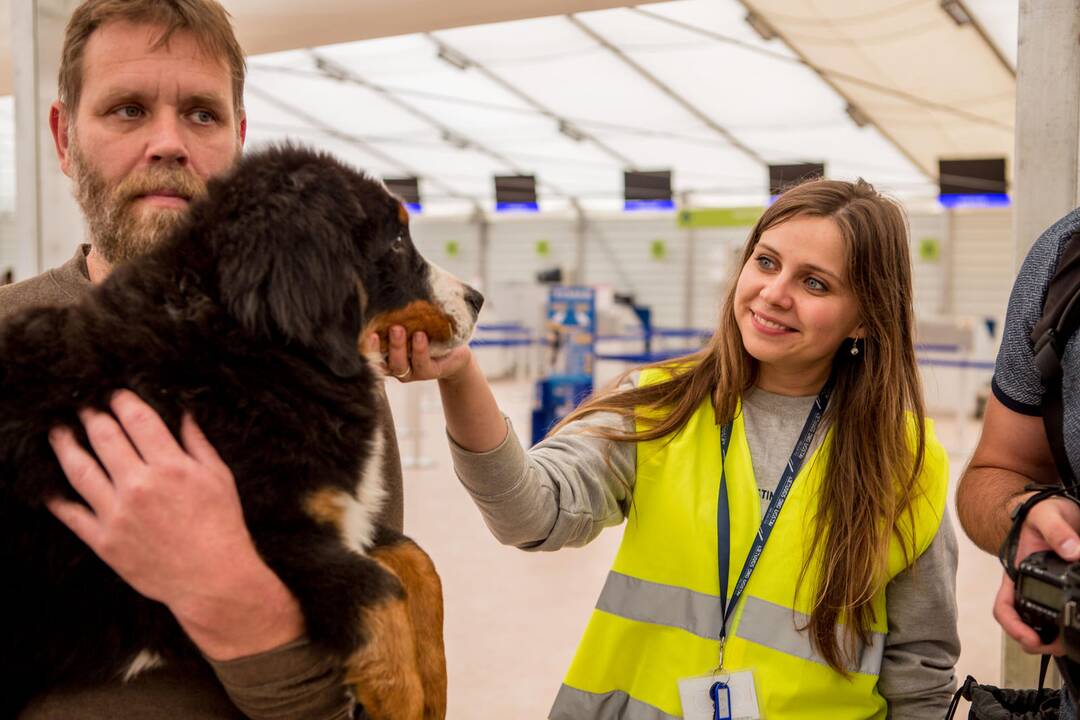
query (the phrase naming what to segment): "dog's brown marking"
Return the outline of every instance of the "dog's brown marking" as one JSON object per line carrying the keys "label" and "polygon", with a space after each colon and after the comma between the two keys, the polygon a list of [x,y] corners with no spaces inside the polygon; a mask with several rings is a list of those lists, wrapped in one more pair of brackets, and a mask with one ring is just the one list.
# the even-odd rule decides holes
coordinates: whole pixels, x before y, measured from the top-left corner
{"label": "dog's brown marking", "polygon": [[304,508],[308,515],[319,522],[329,524],[339,529],[344,529],[345,506],[342,500],[342,492],[336,489],[328,488],[323,488],[312,493],[304,499]]}
{"label": "dog's brown marking", "polygon": [[416,651],[413,631],[404,599],[396,598],[365,610],[361,623],[367,634],[367,642],[346,661],[346,682],[352,685],[356,697],[373,720],[424,720],[424,689],[416,664]]}
{"label": "dog's brown marking", "polygon": [[378,333],[380,338],[380,350],[385,353],[388,349],[387,333],[392,325],[400,325],[405,327],[408,339],[416,332],[424,332],[431,342],[448,342],[453,336],[453,326],[451,321],[443,311],[428,301],[415,301],[401,309],[382,314],[372,319],[364,334],[365,338],[373,332]]}
{"label": "dog's brown marking", "polygon": [[376,547],[372,552],[372,557],[398,577],[405,589],[408,615],[413,630],[418,672],[424,689],[424,720],[443,720],[446,715],[447,693],[447,678],[443,637],[443,598],[440,578],[429,556],[414,543],[406,538],[396,545]]}
{"label": "dog's brown marking", "polygon": [[399,220],[402,224],[407,226],[409,223],[409,216],[408,211],[404,204],[405,203],[398,202],[398,216]]}

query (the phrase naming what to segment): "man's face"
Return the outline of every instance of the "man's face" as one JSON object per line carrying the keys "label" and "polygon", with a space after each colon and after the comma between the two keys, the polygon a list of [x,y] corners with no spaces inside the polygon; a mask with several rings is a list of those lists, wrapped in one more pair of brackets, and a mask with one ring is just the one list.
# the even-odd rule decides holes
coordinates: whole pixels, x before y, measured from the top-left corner
{"label": "man's face", "polygon": [[111,265],[139,254],[158,242],[182,217],[190,201],[205,193],[206,180],[228,169],[238,157],[243,142],[244,120],[238,121],[232,99],[232,79],[225,61],[204,55],[191,33],[174,33],[167,46],[151,50],[161,28],[116,21],[101,26],[88,38],[82,62],[83,85],[77,108],[59,110],[56,131],[62,170],[74,180],[75,194],[87,218],[95,248]]}

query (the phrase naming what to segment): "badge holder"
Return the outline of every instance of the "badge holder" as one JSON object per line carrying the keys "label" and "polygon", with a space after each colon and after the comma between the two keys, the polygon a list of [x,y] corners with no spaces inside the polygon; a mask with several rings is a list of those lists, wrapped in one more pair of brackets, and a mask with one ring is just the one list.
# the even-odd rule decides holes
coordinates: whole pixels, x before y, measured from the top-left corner
{"label": "badge holder", "polygon": [[738,671],[719,671],[703,676],[679,679],[678,684],[684,720],[760,720],[763,716],[760,711],[752,669]]}

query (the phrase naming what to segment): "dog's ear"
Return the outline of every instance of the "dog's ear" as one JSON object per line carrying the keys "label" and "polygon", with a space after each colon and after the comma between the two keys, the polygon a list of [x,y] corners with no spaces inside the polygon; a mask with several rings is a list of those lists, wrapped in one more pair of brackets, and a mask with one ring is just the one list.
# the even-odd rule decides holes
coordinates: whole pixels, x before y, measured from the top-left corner
{"label": "dog's ear", "polygon": [[232,192],[246,197],[235,197],[227,217],[212,229],[222,300],[228,312],[253,334],[274,338],[312,350],[337,376],[349,376],[359,372],[363,365],[356,342],[363,326],[357,274],[359,255],[354,237],[365,218],[360,203],[344,191],[339,172],[333,167],[311,162],[283,173],[280,166],[269,162],[266,168],[251,165],[259,160],[248,160],[233,178]]}

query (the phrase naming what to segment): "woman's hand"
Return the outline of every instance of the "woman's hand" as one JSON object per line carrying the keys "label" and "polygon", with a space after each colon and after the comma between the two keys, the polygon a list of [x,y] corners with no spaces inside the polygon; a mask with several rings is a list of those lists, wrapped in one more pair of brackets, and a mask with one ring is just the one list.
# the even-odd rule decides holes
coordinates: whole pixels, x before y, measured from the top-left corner
{"label": "woman's hand", "polygon": [[[385,362],[386,373],[403,382],[438,379],[451,382],[469,366],[472,358],[471,350],[467,345],[459,346],[446,355],[436,358],[430,355],[429,340],[424,332],[415,332],[411,340],[411,351],[405,328],[401,326],[393,326],[389,329],[387,341],[388,350]],[[372,334],[368,339],[364,350],[369,353],[379,353],[380,342],[378,334]]]}

